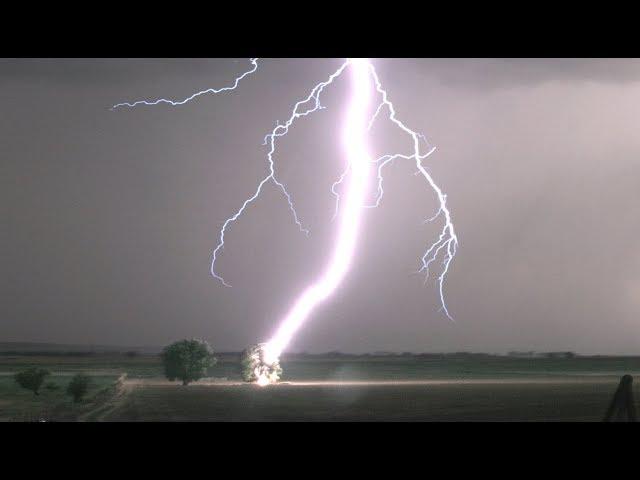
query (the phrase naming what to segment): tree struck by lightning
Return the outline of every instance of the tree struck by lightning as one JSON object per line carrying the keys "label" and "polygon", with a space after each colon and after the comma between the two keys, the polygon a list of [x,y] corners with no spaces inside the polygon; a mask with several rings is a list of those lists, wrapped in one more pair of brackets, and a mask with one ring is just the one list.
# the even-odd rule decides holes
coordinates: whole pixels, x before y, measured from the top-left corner
{"label": "tree struck by lightning", "polygon": [[[287,120],[282,123],[278,122],[272,131],[265,136],[264,144],[267,148],[268,173],[258,183],[255,190],[223,224],[219,233],[219,240],[213,251],[210,268],[211,274],[225,286],[230,286],[216,270],[216,262],[225,244],[225,237],[230,227],[259,196],[268,183],[283,193],[293,220],[302,233],[309,234],[298,215],[292,197],[277,176],[274,157],[278,139],[288,134],[290,128],[296,121],[326,107],[321,104],[321,93],[348,70],[351,75],[351,92],[345,115],[341,141],[347,162],[346,168],[330,188],[335,200],[334,219],[340,217],[337,235],[329,261],[317,279],[302,291],[268,342],[260,344],[261,354],[256,356],[267,367],[277,364],[280,356],[296,333],[318,304],[326,299],[338,288],[348,271],[358,243],[358,235],[363,209],[378,207],[384,195],[383,182],[383,170],[395,160],[415,161],[417,173],[423,177],[437,196],[438,206],[436,213],[425,221],[432,222],[442,217],[443,225],[437,240],[428,247],[420,260],[419,271],[428,279],[430,266],[440,258],[442,265],[437,281],[442,312],[452,319],[444,297],[444,282],[458,247],[458,241],[445,195],[424,166],[423,161],[436,150],[430,146],[424,136],[408,128],[397,116],[395,107],[381,83],[373,64],[367,59],[350,58],[345,60],[327,79],[315,85],[306,97],[295,103]],[[383,116],[411,139],[411,150],[407,153],[392,153],[372,160],[368,150],[367,137],[373,125]],[[197,92],[182,100],[160,99],[118,103],[112,109],[163,104],[181,106],[203,95],[235,91],[243,79],[258,70],[258,58],[251,58],[251,68],[235,78],[230,85],[216,89],[212,88]],[[374,202],[366,202],[366,192],[374,171],[377,185]],[[261,385],[272,383],[277,376],[265,375],[257,375],[256,382]],[[345,194],[339,194],[336,188],[342,184]],[[257,371],[269,371],[258,367]]]}

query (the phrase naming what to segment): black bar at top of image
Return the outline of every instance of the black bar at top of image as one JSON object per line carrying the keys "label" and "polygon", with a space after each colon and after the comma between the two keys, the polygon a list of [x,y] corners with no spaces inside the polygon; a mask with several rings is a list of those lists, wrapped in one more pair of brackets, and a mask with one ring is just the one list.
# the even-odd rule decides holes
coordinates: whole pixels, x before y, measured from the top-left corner
{"label": "black bar at top of image", "polygon": [[91,15],[90,19],[81,20],[74,17],[30,17],[18,35],[11,29],[3,29],[0,40],[0,57],[129,57],[235,57],[566,57],[640,57],[640,43],[636,39],[631,15],[617,15],[614,19],[598,9],[598,16],[587,20],[584,12],[544,11],[541,7],[522,9],[529,11],[507,12],[483,5],[475,7],[461,5],[457,7],[418,3],[393,11],[393,5],[377,6],[373,3],[354,7],[314,4],[305,11],[284,5],[256,7],[247,4],[242,12],[229,12],[228,7],[206,7],[165,11],[145,10],[140,7]]}

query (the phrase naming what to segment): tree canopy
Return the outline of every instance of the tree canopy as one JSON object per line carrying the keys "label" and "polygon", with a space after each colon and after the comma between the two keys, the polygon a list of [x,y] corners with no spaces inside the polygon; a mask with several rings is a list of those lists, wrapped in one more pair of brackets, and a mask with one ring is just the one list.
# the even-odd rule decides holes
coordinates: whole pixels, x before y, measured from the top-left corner
{"label": "tree canopy", "polygon": [[35,395],[39,395],[39,390],[43,383],[46,376],[51,375],[48,370],[40,368],[29,368],[29,369],[19,372],[14,375],[15,380],[21,387],[32,391]]}
{"label": "tree canopy", "polygon": [[82,400],[89,388],[90,383],[90,379],[88,376],[81,374],[76,374],[72,379],[69,384],[67,388],[67,394],[73,397],[74,402],[78,402]]}
{"label": "tree canopy", "polygon": [[199,340],[194,339],[190,340],[182,340],[165,347],[161,355],[166,377],[171,381],[178,379],[185,385],[198,380],[207,375],[207,369],[214,365],[217,361],[210,346],[206,342]]}

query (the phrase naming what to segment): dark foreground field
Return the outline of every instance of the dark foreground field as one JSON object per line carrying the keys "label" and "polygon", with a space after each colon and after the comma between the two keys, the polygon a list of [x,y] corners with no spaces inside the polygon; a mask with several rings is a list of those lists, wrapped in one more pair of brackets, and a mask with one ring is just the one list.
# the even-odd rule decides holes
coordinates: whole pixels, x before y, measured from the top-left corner
{"label": "dark foreground field", "polygon": [[140,385],[133,389],[120,406],[106,418],[113,421],[163,421],[169,419],[177,421],[446,421],[600,421],[618,382],[597,379],[592,381],[566,381],[559,383],[478,383],[418,385],[345,385],[321,386],[279,385],[262,388],[248,385],[192,385],[185,388],[168,385]]}
{"label": "dark foreground field", "polygon": [[[604,357],[552,358],[514,358],[479,355],[350,357],[338,356],[288,358],[283,361],[284,373],[283,383],[263,388],[240,383],[239,359],[232,355],[223,355],[204,381],[184,387],[178,383],[171,384],[162,378],[162,369],[157,355],[132,356],[113,354],[71,355],[6,355],[0,355],[0,421],[341,421],[601,421],[621,376],[628,373],[635,376],[634,392],[637,408],[640,409],[640,357]],[[50,382],[59,385],[56,390],[44,390],[38,397],[16,386],[11,373],[31,366],[41,366],[51,370]],[[82,372],[91,376],[93,383],[87,398],[79,404],[73,404],[63,392],[72,374]],[[115,382],[123,374],[128,374],[125,381]]]}

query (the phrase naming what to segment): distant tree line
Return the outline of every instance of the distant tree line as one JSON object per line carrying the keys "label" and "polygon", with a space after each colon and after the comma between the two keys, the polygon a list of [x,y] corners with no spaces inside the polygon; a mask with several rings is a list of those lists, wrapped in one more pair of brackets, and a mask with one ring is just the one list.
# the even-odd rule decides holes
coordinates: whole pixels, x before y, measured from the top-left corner
{"label": "distant tree line", "polygon": [[552,352],[518,351],[511,351],[506,354],[510,357],[529,358],[544,358],[567,359],[571,359],[577,357],[576,353],[570,351],[558,352]]}
{"label": "distant tree line", "polygon": [[0,351],[0,356],[20,356],[43,357],[86,357],[112,355],[122,355],[130,358],[134,358],[140,356],[139,352],[134,350],[124,351],[126,352],[118,351],[109,352],[107,351],[102,352],[92,351],[41,351],[27,350],[25,351]]}

